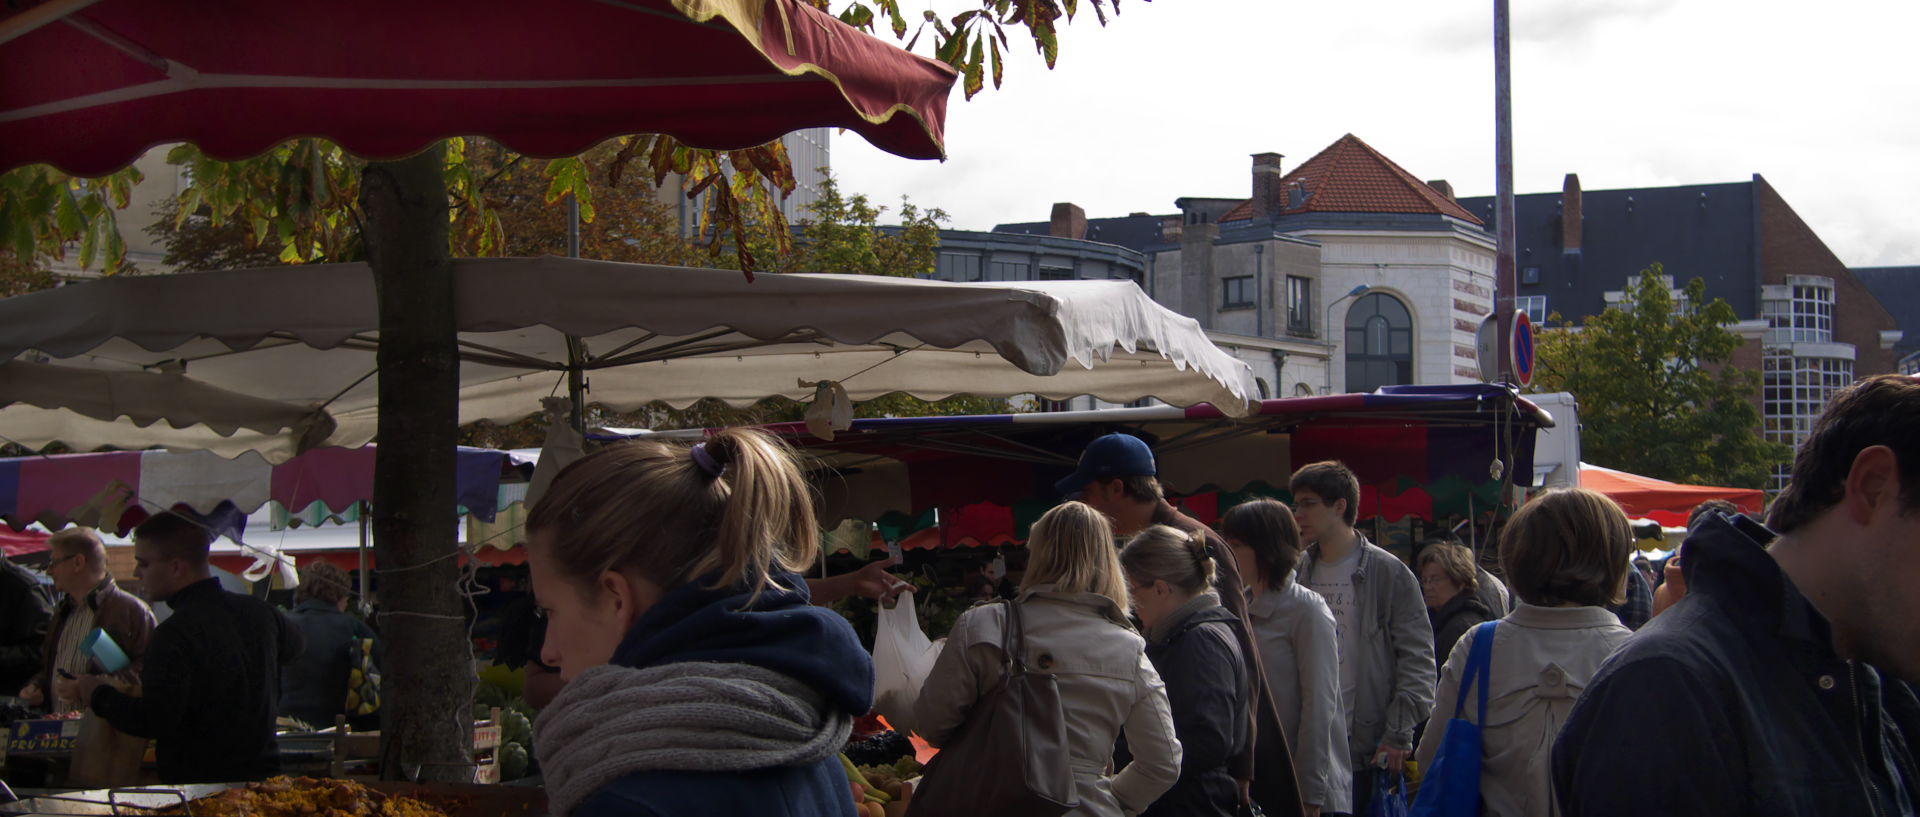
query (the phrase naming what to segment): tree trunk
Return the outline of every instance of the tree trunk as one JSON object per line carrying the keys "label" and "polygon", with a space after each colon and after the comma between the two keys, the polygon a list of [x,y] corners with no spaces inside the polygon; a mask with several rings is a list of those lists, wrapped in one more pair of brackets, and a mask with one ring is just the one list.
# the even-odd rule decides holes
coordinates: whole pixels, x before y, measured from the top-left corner
{"label": "tree trunk", "polygon": [[361,199],[366,250],[379,299],[379,402],[373,523],[379,578],[380,630],[384,639],[382,774],[383,778],[470,782],[472,663],[459,585],[460,567],[456,547],[455,453],[458,413],[458,373],[452,268],[448,246],[449,212],[444,179],[445,143],[437,143],[423,153],[400,161],[370,163],[364,171]]}

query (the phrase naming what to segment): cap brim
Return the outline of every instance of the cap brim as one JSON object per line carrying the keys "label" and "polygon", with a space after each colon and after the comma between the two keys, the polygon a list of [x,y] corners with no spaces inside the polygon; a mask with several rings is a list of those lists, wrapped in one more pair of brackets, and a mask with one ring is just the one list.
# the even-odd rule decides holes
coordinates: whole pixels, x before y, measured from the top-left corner
{"label": "cap brim", "polygon": [[1070,497],[1084,492],[1086,488],[1094,479],[1092,474],[1081,470],[1077,470],[1053,484],[1057,492],[1061,497]]}

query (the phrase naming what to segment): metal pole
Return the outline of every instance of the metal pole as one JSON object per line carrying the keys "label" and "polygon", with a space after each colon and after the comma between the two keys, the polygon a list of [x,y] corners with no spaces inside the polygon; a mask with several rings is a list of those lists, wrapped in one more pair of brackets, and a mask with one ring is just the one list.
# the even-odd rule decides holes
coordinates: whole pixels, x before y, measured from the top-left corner
{"label": "metal pole", "polygon": [[1495,312],[1497,320],[1497,369],[1500,382],[1517,382],[1512,368],[1512,337],[1516,283],[1515,259],[1516,255],[1515,208],[1513,182],[1513,166],[1509,0],[1494,0],[1495,93],[1496,228],[1498,246],[1495,275]]}
{"label": "metal pole", "polygon": [[[586,350],[580,339],[570,335],[566,338],[568,357],[567,377],[569,398],[571,403],[570,424],[576,432],[584,434],[585,389],[583,368]],[[574,195],[568,194],[567,258],[579,258],[581,246],[580,228],[581,218],[578,200]]]}
{"label": "metal pole", "polygon": [[358,553],[359,573],[358,582],[360,610],[364,614],[369,608],[368,596],[371,575],[369,571],[368,558],[370,543],[370,513],[364,500],[357,503],[359,530],[359,546]]}

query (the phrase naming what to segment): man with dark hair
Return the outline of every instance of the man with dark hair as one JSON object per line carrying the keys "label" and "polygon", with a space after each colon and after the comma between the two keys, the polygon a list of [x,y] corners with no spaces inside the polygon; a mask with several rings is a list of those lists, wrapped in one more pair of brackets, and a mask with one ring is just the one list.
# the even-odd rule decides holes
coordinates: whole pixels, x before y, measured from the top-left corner
{"label": "man with dark hair", "polygon": [[1355,528],[1361,491],[1357,476],[1341,462],[1323,461],[1300,467],[1289,482],[1302,541],[1309,543],[1298,570],[1298,582],[1323,595],[1334,614],[1340,647],[1342,698],[1346,710],[1353,775],[1353,814],[1367,814],[1375,788],[1377,769],[1399,775],[1414,746],[1414,731],[1432,712],[1437,674],[1433,633],[1418,578],[1397,556],[1372,544]]}
{"label": "man with dark hair", "polygon": [[1233,553],[1219,534],[1204,524],[1179,512],[1164,497],[1151,448],[1138,437],[1116,433],[1099,437],[1085,448],[1076,470],[1054,486],[1066,498],[1081,501],[1111,518],[1116,536],[1127,538],[1153,525],[1166,525],[1205,537],[1217,566],[1216,587],[1223,605],[1238,619],[1236,630],[1250,672],[1250,688],[1258,692],[1250,700],[1254,739],[1248,752],[1231,759],[1230,768],[1244,793],[1271,815],[1300,815],[1302,808],[1291,756],[1283,735],[1247,617],[1246,586]]}
{"label": "man with dark hair", "polygon": [[[1920,378],[1885,375],[1863,380],[1835,395],[1796,455],[1789,484],[1772,506],[1768,529],[1743,516],[1711,515],[1698,521],[1685,543],[1682,569],[1692,592],[1632,638],[1607,662],[1575,706],[1553,749],[1553,778],[1562,813],[1569,816],[1637,814],[1914,815],[1920,786],[1920,702],[1904,679],[1920,678],[1920,499]],[[1621,784],[1645,768],[1687,769],[1684,784],[1651,787]]]}
{"label": "man with dark hair", "polygon": [[297,628],[264,601],[225,591],[211,575],[207,556],[213,533],[178,512],[168,511],[151,517],[134,530],[136,573],[151,600],[167,602],[174,614],[155,628],[141,675],[142,694],[131,696],[94,674],[59,683],[61,696],[90,703],[93,711],[121,731],[155,740],[159,777],[171,784],[261,780],[279,770],[274,731],[280,665],[294,659],[303,647]]}

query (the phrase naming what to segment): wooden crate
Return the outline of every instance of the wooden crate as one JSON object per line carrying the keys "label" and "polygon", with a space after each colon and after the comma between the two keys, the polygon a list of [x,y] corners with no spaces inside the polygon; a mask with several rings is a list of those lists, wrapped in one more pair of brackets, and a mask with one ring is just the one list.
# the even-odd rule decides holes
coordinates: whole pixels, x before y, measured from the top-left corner
{"label": "wooden crate", "polygon": [[[334,755],[331,777],[364,781],[378,780],[377,766],[380,756],[380,731],[352,732],[345,722],[344,716],[338,716],[335,723]],[[499,749],[503,740],[502,709],[495,707],[491,709],[489,721],[475,723],[473,737],[474,777],[475,783],[492,784],[500,782]],[[371,774],[359,770],[371,761],[375,767]]]}

